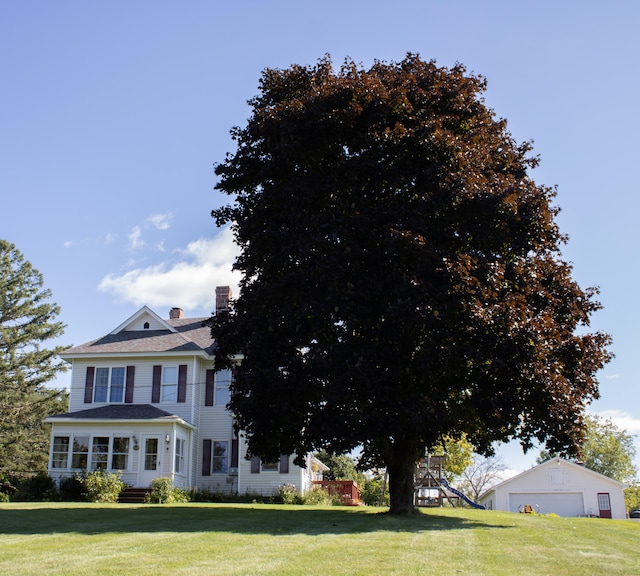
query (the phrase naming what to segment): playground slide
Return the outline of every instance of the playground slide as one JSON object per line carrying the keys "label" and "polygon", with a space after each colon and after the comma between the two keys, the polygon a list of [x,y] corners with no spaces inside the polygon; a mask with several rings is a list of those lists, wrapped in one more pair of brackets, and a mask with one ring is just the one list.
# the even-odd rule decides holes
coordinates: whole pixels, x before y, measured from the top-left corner
{"label": "playground slide", "polygon": [[446,479],[442,478],[440,481],[443,486],[461,498],[465,501],[471,506],[478,509],[486,509],[486,507],[473,501],[461,492],[454,488],[449,485]]}

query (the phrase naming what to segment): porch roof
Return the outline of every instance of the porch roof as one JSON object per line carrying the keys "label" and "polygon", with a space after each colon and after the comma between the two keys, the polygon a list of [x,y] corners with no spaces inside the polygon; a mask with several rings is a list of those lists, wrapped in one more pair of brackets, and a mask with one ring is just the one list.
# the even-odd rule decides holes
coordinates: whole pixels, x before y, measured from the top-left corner
{"label": "porch roof", "polygon": [[178,423],[191,428],[194,427],[180,417],[176,415],[158,408],[149,404],[112,404],[78,411],[53,415],[48,417],[45,421],[50,423],[63,422],[91,421],[95,422],[100,420],[107,421],[125,420],[126,421],[161,421],[169,423]]}

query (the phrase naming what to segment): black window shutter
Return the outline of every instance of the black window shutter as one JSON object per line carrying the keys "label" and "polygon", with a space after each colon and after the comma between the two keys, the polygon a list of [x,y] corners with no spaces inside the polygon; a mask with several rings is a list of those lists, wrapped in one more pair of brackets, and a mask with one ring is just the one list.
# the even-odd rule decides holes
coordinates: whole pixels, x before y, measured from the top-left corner
{"label": "black window shutter", "polygon": [[206,370],[205,391],[205,406],[213,406],[214,402],[214,370],[212,369],[210,370]]}
{"label": "black window shutter", "polygon": [[178,380],[177,398],[177,402],[183,403],[186,402],[187,375],[187,365],[179,365]]}
{"label": "black window shutter", "polygon": [[280,473],[285,474],[289,473],[289,456],[284,454],[280,456],[280,464],[279,468]]}
{"label": "black window shutter", "polygon": [[204,439],[203,442],[202,472],[202,476],[211,476],[212,451],[212,439]]}
{"label": "black window shutter", "polygon": [[160,401],[161,378],[162,370],[162,366],[158,365],[153,366],[152,396],[151,401],[153,403],[159,403]]}
{"label": "black window shutter", "polygon": [[251,473],[260,473],[261,460],[260,456],[253,456],[251,459]]}
{"label": "black window shutter", "polygon": [[135,372],[135,366],[126,366],[126,375],[125,398],[125,403],[132,403],[133,401],[134,388]]}
{"label": "black window shutter", "polygon": [[84,403],[92,403],[94,382],[95,367],[91,366],[87,367],[85,384]]}
{"label": "black window shutter", "polygon": [[239,459],[238,438],[232,438],[231,445],[231,462],[230,466],[236,468],[238,467]]}

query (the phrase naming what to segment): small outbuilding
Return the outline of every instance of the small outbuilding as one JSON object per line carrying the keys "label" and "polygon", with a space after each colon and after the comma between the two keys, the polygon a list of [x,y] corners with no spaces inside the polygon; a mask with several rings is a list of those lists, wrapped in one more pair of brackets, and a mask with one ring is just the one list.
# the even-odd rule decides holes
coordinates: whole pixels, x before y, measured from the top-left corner
{"label": "small outbuilding", "polygon": [[566,517],[577,517],[584,516],[619,519],[626,519],[624,492],[626,485],[587,468],[579,464],[559,458],[553,458],[495,486],[480,497],[480,503],[491,509],[518,512],[534,511],[543,514],[555,514]]}

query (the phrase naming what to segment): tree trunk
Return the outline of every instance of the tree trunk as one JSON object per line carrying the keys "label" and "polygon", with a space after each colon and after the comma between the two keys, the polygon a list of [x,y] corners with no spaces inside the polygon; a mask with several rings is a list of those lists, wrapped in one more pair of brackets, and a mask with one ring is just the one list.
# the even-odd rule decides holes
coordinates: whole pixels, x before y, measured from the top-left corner
{"label": "tree trunk", "polygon": [[393,456],[387,466],[389,477],[390,509],[388,513],[400,515],[411,514],[415,512],[414,503],[414,475],[416,462],[416,458],[413,450],[403,449],[396,447]]}

